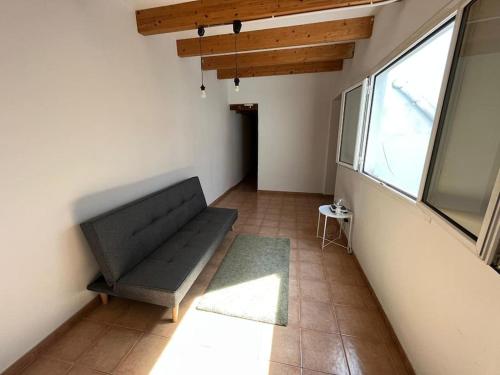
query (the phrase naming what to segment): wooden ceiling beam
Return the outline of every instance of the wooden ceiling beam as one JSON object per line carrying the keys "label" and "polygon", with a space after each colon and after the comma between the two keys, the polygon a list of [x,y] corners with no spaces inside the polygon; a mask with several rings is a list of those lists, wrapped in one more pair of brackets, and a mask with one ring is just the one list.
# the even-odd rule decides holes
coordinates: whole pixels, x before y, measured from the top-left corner
{"label": "wooden ceiling beam", "polygon": [[[372,32],[374,16],[307,24],[259,30],[240,33],[237,38],[237,46],[238,52],[247,51],[327,43],[343,42],[369,38]],[[235,34],[224,34],[205,37],[202,39],[201,48],[202,55],[222,54],[235,52]],[[200,43],[199,38],[177,39],[177,51],[179,57],[200,56]]]}
{"label": "wooden ceiling beam", "polygon": [[257,113],[258,111],[258,104],[254,104],[252,103],[250,104],[230,104],[230,110],[235,111],[238,113]]}
{"label": "wooden ceiling beam", "polygon": [[[238,54],[237,59],[238,67],[243,68],[250,67],[274,65],[296,64],[310,62],[319,62],[353,58],[355,43],[343,43],[341,44],[336,44],[297,48],[293,48]],[[235,68],[236,60],[234,53],[229,55],[222,55],[202,57],[202,66],[203,70],[211,70]]]}
{"label": "wooden ceiling beam", "polygon": [[[258,77],[267,76],[284,75],[310,73],[314,73],[334,71],[338,71],[342,70],[343,64],[343,60],[336,60],[334,61],[320,62],[293,64],[253,67],[238,69],[238,77],[242,78],[249,77]],[[236,71],[233,67],[233,69],[221,69],[217,70],[217,79],[231,79],[235,77]]]}
{"label": "wooden ceiling beam", "polygon": [[224,1],[210,0],[200,0],[135,11],[138,31],[143,35],[149,35],[195,29],[199,26],[210,26],[230,24],[236,19],[243,21],[247,21],[301,13],[380,3],[384,3],[389,0],[228,0]]}

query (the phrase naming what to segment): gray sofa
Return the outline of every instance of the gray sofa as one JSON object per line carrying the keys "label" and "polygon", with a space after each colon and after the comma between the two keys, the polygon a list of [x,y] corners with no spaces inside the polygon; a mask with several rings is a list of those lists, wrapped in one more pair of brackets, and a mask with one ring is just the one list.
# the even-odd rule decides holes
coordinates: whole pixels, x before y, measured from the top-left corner
{"label": "gray sofa", "polygon": [[208,207],[198,177],[193,177],[82,223],[81,228],[99,265],[102,275],[89,285],[87,289],[100,293],[102,302],[107,303],[107,295],[123,297],[173,308],[173,320],[177,321],[178,305],[211,257],[237,218],[237,210]]}

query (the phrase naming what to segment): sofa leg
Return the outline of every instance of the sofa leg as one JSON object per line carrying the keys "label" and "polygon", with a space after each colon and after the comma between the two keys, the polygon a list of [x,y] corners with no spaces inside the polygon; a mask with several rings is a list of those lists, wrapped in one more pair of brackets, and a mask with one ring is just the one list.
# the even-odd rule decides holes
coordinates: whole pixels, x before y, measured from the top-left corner
{"label": "sofa leg", "polygon": [[105,305],[108,303],[108,295],[104,293],[99,293],[99,296],[102,304]]}
{"label": "sofa leg", "polygon": [[179,305],[175,305],[172,309],[172,319],[174,323],[178,321],[178,315],[179,309]]}

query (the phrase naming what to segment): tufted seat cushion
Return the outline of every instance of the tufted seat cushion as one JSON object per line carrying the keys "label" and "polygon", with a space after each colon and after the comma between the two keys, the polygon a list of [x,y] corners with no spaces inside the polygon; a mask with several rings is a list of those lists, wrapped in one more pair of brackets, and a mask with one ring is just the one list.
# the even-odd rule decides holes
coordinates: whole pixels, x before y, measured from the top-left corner
{"label": "tufted seat cushion", "polygon": [[117,281],[115,288],[117,292],[129,298],[154,300],[156,304],[171,306],[178,304],[191,285],[214,253],[221,241],[236,219],[236,210],[209,207],[203,211],[181,229],[165,243],[147,257],[132,270]]}

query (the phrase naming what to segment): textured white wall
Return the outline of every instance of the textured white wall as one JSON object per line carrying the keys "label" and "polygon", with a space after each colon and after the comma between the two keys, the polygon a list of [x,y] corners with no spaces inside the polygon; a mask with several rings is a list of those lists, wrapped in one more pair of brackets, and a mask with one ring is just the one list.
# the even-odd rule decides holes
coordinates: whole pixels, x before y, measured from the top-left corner
{"label": "textured white wall", "polygon": [[84,288],[98,270],[77,224],[96,214],[192,175],[200,176],[207,200],[212,201],[241,179],[241,129],[234,113],[228,110],[226,84],[216,80],[213,72],[207,75],[208,99],[199,98],[199,59],[180,59],[176,57],[175,40],[169,36],[143,37],[136,32],[134,10],[120,1],[16,1],[3,4],[0,14],[0,44],[2,48],[0,62],[0,172],[2,176],[0,202],[1,271],[0,276],[0,372],[68,318],[93,297]]}
{"label": "textured white wall", "polygon": [[[500,338],[498,334],[500,323],[500,276],[476,257],[448,224],[442,222],[432,213],[420,209],[418,205],[390,191],[358,173],[339,166],[337,174],[336,195],[346,198],[354,210],[355,222],[353,229],[353,248],[363,268],[417,373],[433,375],[470,375],[474,374],[489,375],[498,374],[500,366]],[[376,17],[374,33],[369,42],[362,42],[357,45],[354,59],[347,67],[340,90],[353,84],[362,78],[436,13],[448,1],[442,0],[406,0],[383,8]]]}
{"label": "textured white wall", "polygon": [[290,191],[295,192],[323,193],[325,189],[325,174],[333,88],[339,73],[321,73],[319,74],[309,74],[241,79],[240,93],[234,92],[232,80],[227,80],[227,84],[230,103],[259,103],[259,155],[258,188],[262,190]]}

